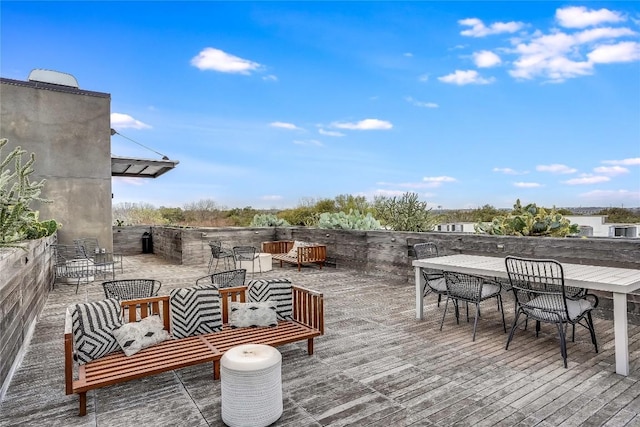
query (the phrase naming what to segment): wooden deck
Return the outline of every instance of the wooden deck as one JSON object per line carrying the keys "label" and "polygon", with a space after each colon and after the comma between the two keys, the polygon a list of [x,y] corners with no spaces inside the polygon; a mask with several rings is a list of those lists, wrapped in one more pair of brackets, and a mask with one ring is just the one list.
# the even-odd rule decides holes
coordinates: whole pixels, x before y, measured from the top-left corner
{"label": "wooden deck", "polygon": [[[568,369],[564,369],[558,343],[553,328],[546,325],[537,339],[532,329],[518,331],[508,351],[503,350],[506,340],[495,301],[484,302],[475,342],[471,341],[473,323],[457,323],[450,308],[442,332],[438,331],[444,306],[436,307],[436,296],[426,298],[425,321],[415,320],[414,284],[402,278],[368,276],[351,270],[305,267],[299,273],[294,265],[275,269],[256,277],[289,277],[293,283],[325,293],[325,335],[316,339],[314,356],[306,354],[306,343],[290,344],[279,348],[283,356],[282,366],[284,414],[274,426],[572,426],[640,426],[640,327],[629,324],[631,371],[627,378],[614,373],[613,321],[596,319],[596,332],[601,353],[594,353],[587,331],[578,327],[575,343],[568,342]],[[221,426],[220,382],[211,380],[211,366],[204,364],[87,393],[87,417],[78,417],[78,395],[64,395],[63,329],[65,309],[68,304],[104,298],[99,280],[75,292],[75,286],[56,285],[38,322],[30,347],[0,406],[0,426],[155,426],[160,425]],[[172,265],[150,254],[124,258],[124,272],[117,277],[161,279],[163,295],[173,288],[192,285],[198,277],[206,274],[207,266],[191,267]],[[513,297],[505,293],[507,324],[513,319]]]}

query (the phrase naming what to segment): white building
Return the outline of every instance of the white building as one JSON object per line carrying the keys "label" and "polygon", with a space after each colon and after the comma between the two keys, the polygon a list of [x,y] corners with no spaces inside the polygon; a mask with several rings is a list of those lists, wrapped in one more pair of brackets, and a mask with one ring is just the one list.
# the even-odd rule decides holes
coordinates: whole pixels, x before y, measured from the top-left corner
{"label": "white building", "polygon": [[569,220],[572,224],[579,224],[581,231],[579,235],[593,237],[628,237],[635,238],[640,237],[640,224],[636,223],[606,223],[606,215],[572,216],[567,216],[564,217]]}

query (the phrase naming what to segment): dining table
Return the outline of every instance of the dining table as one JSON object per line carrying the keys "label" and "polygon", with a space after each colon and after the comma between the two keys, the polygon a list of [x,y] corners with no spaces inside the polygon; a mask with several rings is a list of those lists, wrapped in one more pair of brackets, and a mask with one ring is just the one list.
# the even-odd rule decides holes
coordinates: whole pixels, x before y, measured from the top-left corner
{"label": "dining table", "polygon": [[[629,373],[629,345],[627,307],[627,294],[640,289],[640,269],[624,268],[583,264],[566,263],[562,262],[565,285],[612,293],[616,373],[627,377]],[[423,298],[424,280],[421,273],[421,269],[428,269],[457,272],[508,279],[505,258],[501,256],[492,256],[461,254],[450,255],[416,260],[412,262],[415,272],[416,319],[423,319]]]}

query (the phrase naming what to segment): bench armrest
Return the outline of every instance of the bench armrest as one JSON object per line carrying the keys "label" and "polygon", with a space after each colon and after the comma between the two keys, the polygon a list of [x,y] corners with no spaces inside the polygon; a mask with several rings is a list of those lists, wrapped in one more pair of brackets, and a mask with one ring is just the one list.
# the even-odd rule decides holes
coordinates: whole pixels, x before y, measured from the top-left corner
{"label": "bench armrest", "polygon": [[67,308],[65,317],[64,338],[65,360],[65,393],[68,395],[73,394],[73,365],[74,361],[73,358],[74,353],[73,344],[72,319],[71,310]]}
{"label": "bench armrest", "polygon": [[316,245],[312,246],[304,246],[298,248],[298,262],[302,263],[326,261],[326,246],[322,245]]}
{"label": "bench armrest", "polygon": [[293,246],[294,242],[292,241],[271,241],[269,242],[262,242],[262,247],[261,252],[265,253],[276,254],[285,254],[289,252]]}
{"label": "bench armrest", "polygon": [[292,286],[293,310],[293,319],[298,322],[312,328],[319,330],[321,334],[324,334],[324,311],[323,294],[296,285]]}

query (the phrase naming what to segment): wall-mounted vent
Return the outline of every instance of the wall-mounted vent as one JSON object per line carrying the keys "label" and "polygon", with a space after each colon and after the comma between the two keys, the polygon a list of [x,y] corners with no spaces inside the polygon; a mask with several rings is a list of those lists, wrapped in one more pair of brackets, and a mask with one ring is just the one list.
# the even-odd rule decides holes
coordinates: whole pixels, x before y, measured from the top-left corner
{"label": "wall-mounted vent", "polygon": [[76,79],[73,75],[56,71],[51,70],[39,69],[35,69],[30,72],[28,79],[30,81],[40,82],[58,85],[71,87],[78,88],[78,83]]}

